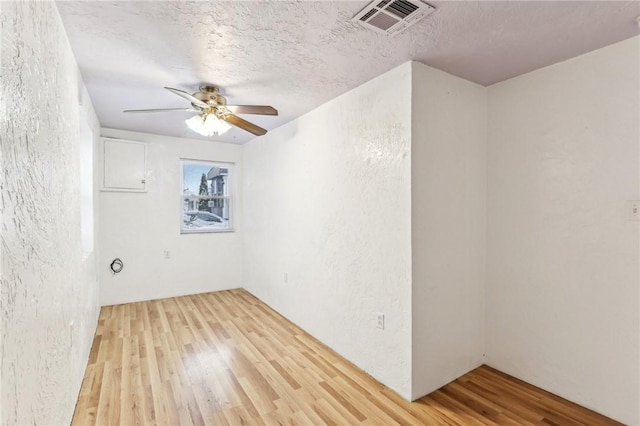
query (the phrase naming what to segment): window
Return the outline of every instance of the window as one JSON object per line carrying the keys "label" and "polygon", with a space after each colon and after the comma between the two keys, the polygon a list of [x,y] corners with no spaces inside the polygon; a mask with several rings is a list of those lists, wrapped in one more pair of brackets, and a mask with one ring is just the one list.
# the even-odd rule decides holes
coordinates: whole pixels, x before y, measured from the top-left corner
{"label": "window", "polygon": [[192,233],[232,231],[232,223],[231,216],[232,210],[230,192],[231,179],[233,179],[233,164],[183,159],[181,163],[182,175],[182,206],[181,233]]}

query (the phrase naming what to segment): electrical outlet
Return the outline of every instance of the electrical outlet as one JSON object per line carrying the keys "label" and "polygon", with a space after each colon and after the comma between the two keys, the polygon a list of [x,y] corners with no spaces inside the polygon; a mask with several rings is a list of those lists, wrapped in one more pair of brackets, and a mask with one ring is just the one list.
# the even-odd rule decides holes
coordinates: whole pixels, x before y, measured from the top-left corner
{"label": "electrical outlet", "polygon": [[170,251],[166,250],[164,252],[164,257],[165,259],[169,259],[171,258],[171,254]]}
{"label": "electrical outlet", "polygon": [[376,321],[376,327],[380,329],[384,329],[384,314],[382,313],[376,313],[375,317]]}
{"label": "electrical outlet", "polygon": [[638,200],[631,200],[627,201],[627,220],[634,221],[639,221],[640,219],[640,201]]}
{"label": "electrical outlet", "polygon": [[288,283],[288,273],[285,272],[283,278],[284,283]]}

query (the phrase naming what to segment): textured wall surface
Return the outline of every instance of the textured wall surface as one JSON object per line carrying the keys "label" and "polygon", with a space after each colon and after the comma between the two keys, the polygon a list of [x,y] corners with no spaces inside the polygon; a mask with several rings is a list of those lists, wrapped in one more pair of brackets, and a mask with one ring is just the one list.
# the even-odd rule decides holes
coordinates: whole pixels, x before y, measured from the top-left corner
{"label": "textured wall surface", "polygon": [[[244,260],[245,288],[376,378],[408,399],[410,395],[411,301],[410,138],[411,134],[410,91],[411,66],[407,63],[322,106],[308,114],[253,141],[244,146]],[[385,330],[375,328],[374,315],[377,311],[385,314]]]}
{"label": "textured wall surface", "polygon": [[[240,188],[242,147],[234,144],[207,142],[108,129],[102,129],[102,136],[147,142],[147,193],[100,192],[99,256],[98,267],[101,290],[101,305],[108,305],[242,287],[241,195]],[[180,158],[236,163],[234,178],[236,192],[232,194],[234,214],[233,222],[234,232],[189,234],[179,234],[182,219],[181,178]],[[110,262],[117,257],[124,261],[124,270],[115,276],[109,269]],[[164,251],[170,251],[170,259],[164,259]],[[100,148],[98,158],[102,158]]]}
{"label": "textured wall surface", "polygon": [[412,229],[412,398],[418,398],[444,385],[483,363],[484,317],[483,307],[485,276],[485,229],[487,93],[485,88],[414,61],[412,65],[412,132],[411,155]]}
{"label": "textured wall surface", "polygon": [[639,301],[640,222],[626,220],[625,201],[640,199],[640,65],[640,38],[632,39],[500,84],[489,88],[490,110],[488,152],[488,245],[486,311],[486,357],[488,364],[517,377],[631,425],[640,425],[639,365],[640,311]]}
{"label": "textured wall surface", "polygon": [[[80,232],[80,177],[78,84],[78,72],[55,5],[51,2],[0,2],[0,17],[2,40],[1,50],[0,111],[0,208],[1,215],[0,314],[0,424],[69,424],[85,368],[98,314],[97,287],[91,273],[90,257],[83,262]],[[87,100],[86,106],[91,126],[96,127],[95,117]]]}

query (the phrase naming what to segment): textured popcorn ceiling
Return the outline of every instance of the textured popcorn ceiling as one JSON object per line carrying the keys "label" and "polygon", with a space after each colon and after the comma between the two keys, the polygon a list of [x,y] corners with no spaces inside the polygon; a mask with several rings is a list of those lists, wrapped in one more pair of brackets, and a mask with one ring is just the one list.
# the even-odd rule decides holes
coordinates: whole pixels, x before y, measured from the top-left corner
{"label": "textured popcorn ceiling", "polygon": [[[184,120],[189,113],[123,114],[124,109],[179,107],[186,104],[180,98],[162,89],[164,85],[195,92],[201,82],[220,85],[231,104],[271,104],[280,110],[280,117],[249,117],[258,124],[272,129],[299,116],[323,103],[408,60],[416,60],[485,86],[604,46],[637,35],[639,30],[635,20],[640,14],[640,2],[592,1],[521,2],[517,1],[431,2],[438,9],[430,16],[396,37],[376,34],[350,22],[350,18],[369,2],[365,0],[344,2],[312,1],[124,2],[58,1],[58,7],[102,125],[107,127],[185,137],[200,137],[187,129]],[[251,134],[235,129],[217,140],[242,143],[253,138]]]}

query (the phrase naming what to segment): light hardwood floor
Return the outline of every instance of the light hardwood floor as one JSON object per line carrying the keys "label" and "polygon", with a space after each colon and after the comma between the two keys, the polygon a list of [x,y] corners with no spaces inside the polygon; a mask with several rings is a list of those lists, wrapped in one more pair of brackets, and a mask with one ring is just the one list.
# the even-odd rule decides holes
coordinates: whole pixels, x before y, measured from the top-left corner
{"label": "light hardwood floor", "polygon": [[244,290],[232,290],[212,293],[106,307],[102,308],[98,327],[72,425],[210,425],[322,425],[408,425],[427,424],[490,425],[495,424],[612,425],[616,422],[485,366],[478,368],[439,390],[413,403],[409,403],[301,330]]}

